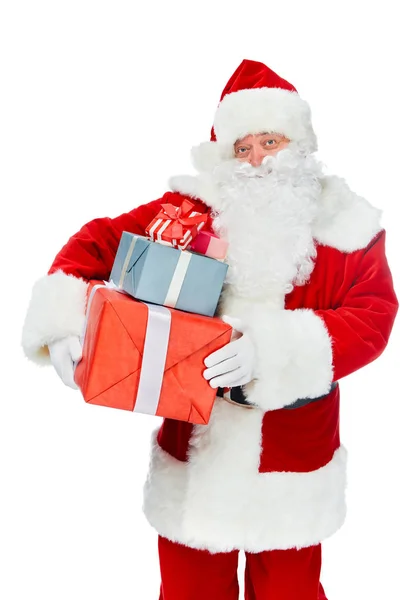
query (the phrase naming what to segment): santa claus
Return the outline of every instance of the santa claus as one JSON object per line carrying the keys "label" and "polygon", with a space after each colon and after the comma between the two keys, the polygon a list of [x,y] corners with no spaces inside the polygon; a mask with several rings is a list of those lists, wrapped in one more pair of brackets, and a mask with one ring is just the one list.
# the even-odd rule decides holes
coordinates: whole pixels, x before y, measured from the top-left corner
{"label": "santa claus", "polygon": [[113,219],[101,218],[89,222],[62,247],[46,275],[35,283],[23,330],[23,346],[27,356],[38,363],[52,363],[66,384],[73,386],[73,364],[81,355],[79,337],[84,323],[87,283],[90,279],[108,279],[123,229],[141,235],[165,202],[179,206],[188,197],[197,204],[195,210],[208,214],[207,227],[229,242],[229,268],[218,312],[233,324],[236,339],[206,359],[204,376],[219,393],[208,425],[195,425],[166,419],[153,435],[149,472],[144,491],[144,513],[159,534],[162,600],[232,600],[238,599],[237,563],[240,549],[246,553],[245,592],[246,600],[320,600],[326,597],[320,583],[321,542],[337,530],[345,519],[346,452],[339,438],[339,380],[376,359],[386,347],[398,307],[385,254],[385,233],[380,223],[381,212],[351,191],[343,179],[325,175],[314,155],[317,145],[308,105],[294,87],[261,63],[244,60],[226,84],[214,119],[211,140],[193,149],[193,163],[199,175],[173,177],[170,190],[161,198]]}

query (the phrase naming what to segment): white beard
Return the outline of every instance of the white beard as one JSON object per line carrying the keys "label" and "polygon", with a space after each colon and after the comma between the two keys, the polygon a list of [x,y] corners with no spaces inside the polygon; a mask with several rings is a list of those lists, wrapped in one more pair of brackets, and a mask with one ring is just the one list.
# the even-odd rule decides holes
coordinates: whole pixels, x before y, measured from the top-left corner
{"label": "white beard", "polygon": [[218,193],[213,204],[214,228],[218,234],[229,242],[227,261],[229,265],[226,283],[231,294],[248,299],[282,297],[293,289],[293,284],[302,285],[308,280],[314,266],[315,246],[312,234],[312,224],[317,212],[317,203],[320,192],[321,167],[314,157],[302,155],[298,150],[289,147],[274,156],[265,157],[260,167],[253,167],[249,164],[233,160],[226,161],[213,169],[212,178]]}

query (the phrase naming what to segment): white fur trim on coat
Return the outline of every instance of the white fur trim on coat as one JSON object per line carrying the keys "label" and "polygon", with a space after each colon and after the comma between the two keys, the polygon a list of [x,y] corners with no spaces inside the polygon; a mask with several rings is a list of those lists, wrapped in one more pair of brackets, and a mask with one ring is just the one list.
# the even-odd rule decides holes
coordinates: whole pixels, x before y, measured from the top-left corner
{"label": "white fur trim on coat", "polygon": [[313,398],[326,394],[330,389],[333,375],[331,338],[322,319],[309,309],[285,310],[258,309],[254,306],[251,316],[243,317],[245,329],[255,344],[257,360],[257,372],[253,381],[245,387],[248,400],[266,411],[278,409],[291,404],[299,398]]}
{"label": "white fur trim on coat", "polygon": [[144,512],[147,519],[159,534],[173,541],[198,549],[207,549],[211,552],[227,552],[237,549],[253,552],[315,545],[336,532],[344,522],[346,511],[345,497],[347,452],[343,447],[338,449],[329,463],[317,470],[305,473],[283,472],[258,473],[263,412],[258,409],[245,410],[217,398],[209,425],[196,426],[190,442],[188,462],[179,461],[158,446],[155,432],[153,436],[149,474],[144,489]]}
{"label": "white fur trim on coat", "polygon": [[31,360],[41,365],[50,364],[50,360],[48,348],[49,343],[70,335],[80,335],[84,324],[87,288],[87,282],[71,275],[67,275],[60,270],[50,275],[45,276],[36,281],[33,287],[31,297],[22,331],[22,346],[26,356]]}
{"label": "white fur trim on coat", "polygon": [[314,224],[314,237],[323,245],[333,247],[343,252],[349,253],[366,247],[369,243],[382,228],[381,223],[382,211],[372,205],[365,199],[352,191],[344,179],[337,176],[326,176],[321,181],[322,186],[321,197],[321,206]]}
{"label": "white fur trim on coat", "polygon": [[[378,232],[382,230],[381,219],[382,211],[372,205],[365,199],[359,196],[351,190],[343,178],[335,176],[326,176],[321,179],[321,193],[318,211],[313,227],[313,236],[318,243],[335,248],[343,252],[350,253],[366,247]],[[203,172],[197,176],[183,175],[170,178],[169,185],[172,190],[193,198],[198,198],[212,208],[217,204],[218,191],[215,186],[209,173]]]}
{"label": "white fur trim on coat", "polygon": [[212,141],[207,141],[195,146],[191,150],[191,158],[193,166],[200,172],[209,172],[222,161],[231,159],[233,156],[233,147],[230,145],[225,146],[220,143]]}

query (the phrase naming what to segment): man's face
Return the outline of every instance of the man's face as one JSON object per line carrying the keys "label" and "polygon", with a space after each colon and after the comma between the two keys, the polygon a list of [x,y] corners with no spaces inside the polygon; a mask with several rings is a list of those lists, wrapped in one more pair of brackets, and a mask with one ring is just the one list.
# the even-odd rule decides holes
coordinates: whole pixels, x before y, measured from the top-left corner
{"label": "man's face", "polygon": [[264,157],[273,155],[287,147],[290,142],[290,140],[283,135],[276,133],[262,133],[260,134],[250,134],[241,139],[236,141],[234,145],[234,157],[243,162],[248,162],[255,167],[260,166]]}

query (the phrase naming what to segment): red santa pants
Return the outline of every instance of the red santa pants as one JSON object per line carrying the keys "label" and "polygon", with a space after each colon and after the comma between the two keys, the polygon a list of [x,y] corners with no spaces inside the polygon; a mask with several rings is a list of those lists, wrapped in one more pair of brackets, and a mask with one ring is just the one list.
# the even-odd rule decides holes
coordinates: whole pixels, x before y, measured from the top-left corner
{"label": "red santa pants", "polygon": [[[192,549],[159,537],[159,554],[162,585],[159,600],[239,600],[239,587],[237,573],[239,551],[225,553],[212,554],[207,551]],[[245,600],[327,600],[319,580],[321,567],[321,545],[300,549],[268,551],[256,554],[246,553],[245,586]]]}

